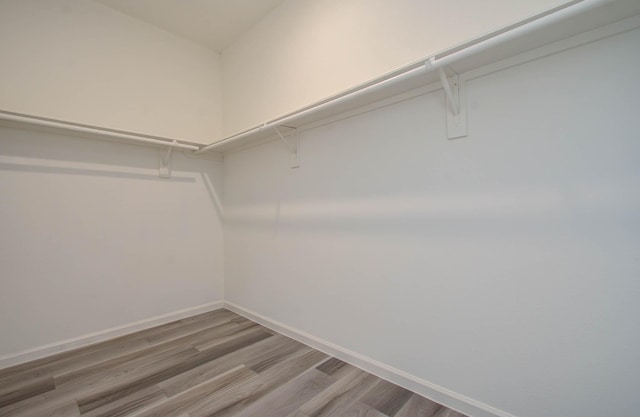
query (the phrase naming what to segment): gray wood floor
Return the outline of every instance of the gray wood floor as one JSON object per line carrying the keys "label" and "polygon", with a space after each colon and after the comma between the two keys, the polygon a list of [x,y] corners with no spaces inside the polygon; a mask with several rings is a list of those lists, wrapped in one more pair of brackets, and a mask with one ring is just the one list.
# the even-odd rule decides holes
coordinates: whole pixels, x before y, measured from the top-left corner
{"label": "gray wood floor", "polygon": [[226,310],[217,310],[72,351],[0,370],[0,416],[19,416],[76,417],[80,416],[199,417],[213,416],[262,417],[458,417],[462,415],[293,340],[278,334]]}

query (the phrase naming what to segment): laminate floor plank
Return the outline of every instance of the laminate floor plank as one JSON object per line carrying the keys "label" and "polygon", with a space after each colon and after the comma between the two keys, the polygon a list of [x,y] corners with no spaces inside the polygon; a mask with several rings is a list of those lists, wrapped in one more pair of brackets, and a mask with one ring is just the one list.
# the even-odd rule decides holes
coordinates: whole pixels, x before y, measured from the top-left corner
{"label": "laminate floor plank", "polygon": [[137,391],[129,395],[82,414],[82,417],[121,417],[128,416],[140,410],[165,401],[167,398],[162,389],[155,384],[142,390]]}
{"label": "laminate floor plank", "polygon": [[20,384],[6,385],[0,387],[0,408],[7,405],[29,398],[36,396],[45,392],[51,391],[55,389],[54,381],[52,377],[42,377],[28,381],[24,381]]}
{"label": "laminate floor plank", "polygon": [[295,351],[309,348],[282,335],[277,335],[265,339],[230,353],[219,358],[201,365],[193,369],[166,380],[159,384],[168,395],[171,396],[188,389],[242,364],[248,364],[255,360],[262,361],[266,361],[275,356],[281,356],[281,351]]}
{"label": "laminate floor plank", "polygon": [[191,323],[197,321],[204,321],[209,322],[213,319],[217,317],[229,315],[233,317],[238,317],[245,318],[225,309],[218,309],[215,310],[188,317],[183,318],[178,321],[185,323]]}
{"label": "laminate floor plank", "polygon": [[446,408],[441,408],[435,415],[434,417],[467,417],[462,414],[453,410]]}
{"label": "laminate floor plank", "polygon": [[[25,372],[31,370],[69,361],[76,362],[87,355],[101,354],[104,351],[116,351],[121,348],[130,344],[138,345],[149,343],[144,339],[159,334],[176,332],[186,324],[181,320],[177,320],[172,322],[133,333],[117,337],[106,341],[52,355],[39,359],[5,368],[0,370],[0,381],[7,377]],[[209,318],[217,316],[235,318],[240,316],[223,309],[193,317],[195,319],[209,314]]]}
{"label": "laminate floor plank", "polygon": [[74,372],[96,363],[118,358],[124,355],[134,353],[162,342],[187,336],[191,333],[201,331],[205,334],[207,328],[211,328],[235,320],[247,320],[229,312],[225,314],[217,314],[209,323],[199,320],[186,329],[184,323],[177,321],[129,335],[122,336],[112,340],[96,344],[83,348],[45,358],[9,368],[0,371],[0,386],[14,383],[21,379],[27,379],[36,377],[57,375]]}
{"label": "laminate floor plank", "polygon": [[146,357],[140,358],[132,363],[125,363],[105,369],[100,369],[102,372],[95,373],[91,372],[88,374],[81,373],[74,378],[61,380],[54,379],[58,388],[69,390],[76,390],[79,396],[91,391],[96,391],[134,379],[140,378],[144,375],[152,374],[165,368],[178,365],[200,353],[196,349],[190,346],[177,346],[166,350],[160,351]]}
{"label": "laminate floor plank", "polygon": [[200,403],[196,404],[187,411],[191,417],[214,417],[232,416],[274,390],[279,386],[293,379],[304,372],[316,366],[321,362],[327,359],[327,355],[315,350],[310,350],[302,354],[296,353],[290,358],[262,373],[244,382],[217,393]]}
{"label": "laminate floor plank", "polygon": [[[78,408],[74,401],[73,403],[68,403],[58,407],[47,410],[47,417],[80,417],[80,413]],[[38,417],[42,414],[35,414],[31,415],[25,414],[20,417]]]}
{"label": "laminate floor plank", "polygon": [[139,362],[143,362],[152,357],[174,348],[188,348],[199,342],[209,342],[224,337],[232,336],[250,328],[258,329],[260,328],[253,323],[247,320],[241,324],[232,324],[228,323],[220,325],[158,344],[154,345],[126,354],[87,366],[68,372],[55,374],[55,379],[57,384],[62,384],[70,380],[78,380],[83,377],[87,377],[93,375],[99,375],[102,371],[112,370],[116,367],[124,366],[128,368],[137,367]]}
{"label": "laminate floor plank", "polygon": [[342,369],[348,364],[336,358],[332,358],[315,368],[331,376]]}
{"label": "laminate floor plank", "polygon": [[387,381],[381,380],[364,396],[359,400],[363,403],[375,409],[388,416],[393,417],[405,405],[412,395],[412,392],[398,386]]}
{"label": "laminate floor plank", "polygon": [[263,352],[246,361],[246,366],[258,373],[261,373],[277,365],[287,359],[291,355],[297,352],[313,350],[312,348],[288,339],[283,342],[278,348]]}
{"label": "laminate floor plank", "polygon": [[[55,390],[12,404],[4,408],[0,408],[0,416],[9,415],[13,416],[32,415],[44,415],[49,408],[56,408],[75,401],[83,413],[106,403],[106,399],[113,401],[153,384],[137,383],[141,381],[147,381],[143,378],[156,374],[158,370],[173,366],[178,366],[200,352],[192,348],[174,348],[170,356],[162,356],[153,361],[150,360],[141,367],[133,370],[124,368],[117,368],[96,376],[90,380],[73,381],[57,386]],[[87,398],[91,399],[98,398],[89,406],[78,402]]]}
{"label": "laminate floor plank", "polygon": [[362,383],[353,387],[349,390],[341,394],[336,396],[323,406],[323,408],[309,417],[342,417],[354,404],[358,402],[359,398],[377,382],[378,378],[372,375],[367,374]]}
{"label": "laminate floor plank", "polygon": [[[341,361],[338,361],[341,363],[330,365],[325,366],[327,367],[323,367],[330,375],[339,380],[345,376],[351,374],[357,370],[359,370],[359,368]],[[331,358],[334,359],[336,358]]]}
{"label": "laminate floor plank", "polygon": [[[97,352],[102,348],[102,344],[97,344],[53,355],[43,358],[34,360],[26,363],[13,366],[0,370],[0,381],[4,381],[17,375],[43,373],[48,372],[49,367],[54,367],[69,361],[76,363],[86,355],[92,353]],[[123,346],[120,341],[115,341],[111,342],[103,342],[105,346],[104,349],[108,349],[107,345],[120,346],[121,349]],[[141,340],[138,344],[148,345],[147,340]]]}
{"label": "laminate floor plank", "polygon": [[283,385],[310,370],[319,363],[327,359],[327,355],[321,352],[311,349],[304,349],[291,354],[288,358],[277,365],[258,375],[253,380],[257,389],[247,396],[227,406],[208,415],[212,417],[227,417],[234,416],[269,395]]}
{"label": "laminate floor plank", "polygon": [[388,415],[381,412],[372,407],[371,407],[364,403],[357,401],[348,408],[342,415],[344,417],[389,417]]}
{"label": "laminate floor plank", "polygon": [[39,377],[40,376],[53,376],[60,373],[71,372],[99,362],[148,347],[149,347],[149,342],[143,339],[125,340],[120,344],[116,344],[110,348],[108,347],[97,347],[92,351],[85,350],[80,352],[76,355],[49,361],[38,367],[25,369],[17,368],[0,378],[0,385],[11,384],[16,381]]}
{"label": "laminate floor plank", "polygon": [[[75,363],[79,360],[92,357],[90,355],[99,355],[103,352],[112,352],[115,350],[126,350],[131,345],[138,346],[150,344],[144,339],[144,335],[139,332],[129,335],[121,336],[104,342],[98,343],[49,356],[0,370],[0,380],[10,376],[23,373],[32,370],[37,370],[48,369],[48,367],[55,367],[70,361]],[[180,326],[180,322],[174,322],[163,325],[175,328]],[[148,329],[149,332],[157,328]]]}
{"label": "laminate floor plank", "polygon": [[252,417],[256,416],[265,417],[279,417],[286,416],[298,409],[298,407],[314,397],[334,382],[334,378],[322,372],[315,369],[311,369],[285,384],[279,387],[269,394],[258,400],[250,406],[239,412],[233,415],[233,417]]}
{"label": "laminate floor plank", "polygon": [[119,398],[137,390],[164,380],[222,356],[230,352],[268,337],[273,335],[258,328],[255,330],[249,329],[242,334],[206,350],[196,352],[181,360],[163,362],[157,368],[135,373],[128,378],[112,385],[106,390],[78,398],[78,405],[82,413]]}
{"label": "laminate floor plank", "polygon": [[118,374],[123,373],[129,373],[147,366],[153,366],[157,363],[176,354],[187,352],[195,353],[198,350],[188,344],[177,344],[168,346],[156,346],[147,348],[115,358],[102,361],[96,363],[67,373],[55,374],[54,378],[57,387],[68,383],[83,384],[83,385],[90,384],[97,380],[101,380],[113,377]]}
{"label": "laminate floor plank", "polygon": [[437,412],[443,407],[439,404],[436,403],[417,394],[413,394],[404,406],[398,412],[395,417],[434,417]]}
{"label": "laminate floor plank", "polygon": [[298,410],[295,410],[295,411],[285,417],[310,417]]}
{"label": "laminate floor plank", "polygon": [[[54,405],[67,402],[71,399],[78,399],[81,411],[85,412],[93,407],[98,407],[104,402],[128,395],[136,390],[144,388],[157,378],[161,378],[156,374],[169,371],[179,373],[183,367],[190,366],[194,361],[207,360],[202,357],[208,354],[220,354],[219,351],[202,353],[192,347],[179,345],[167,350],[158,352],[138,361],[133,365],[125,363],[97,374],[85,375],[58,384],[56,390],[50,395],[42,395],[26,401],[12,405],[9,410],[17,415],[28,410],[39,410],[48,403]],[[271,336],[266,333],[258,333],[260,328],[256,328],[252,337],[260,337]],[[247,334],[237,342],[240,343],[246,342]],[[234,349],[233,345],[226,344],[227,349]]]}
{"label": "laminate floor plank", "polygon": [[262,327],[249,322],[250,325],[236,333],[222,334],[218,337],[210,338],[200,341],[193,342],[193,346],[200,351],[206,351],[226,343],[237,338],[239,334],[245,334],[255,332],[264,333],[273,336],[272,334]]}
{"label": "laminate floor plank", "polygon": [[223,309],[185,318],[102,342],[0,370],[0,417],[287,417],[464,417],[463,415],[381,379],[362,370],[257,324],[232,312]]}
{"label": "laminate floor plank", "polygon": [[71,416],[75,417],[80,414],[79,410],[72,395],[69,395],[65,398],[61,397],[58,392],[54,390],[37,397],[33,397],[26,400],[14,403],[6,407],[0,408],[0,416],[5,417],[32,417]]}
{"label": "laminate floor plank", "polygon": [[310,417],[328,417],[339,416],[352,404],[377,384],[381,380],[377,377],[357,368],[353,367],[351,370],[318,395],[300,407],[300,411],[306,414]]}
{"label": "laminate floor plank", "polygon": [[230,386],[237,385],[253,377],[257,374],[245,366],[240,365],[205,382],[195,386],[174,396],[156,404],[154,406],[132,415],[136,417],[161,417],[177,415],[186,411],[194,404]]}
{"label": "laminate floor plank", "polygon": [[209,321],[197,321],[183,324],[179,327],[173,330],[151,335],[144,338],[152,344],[159,343],[206,331],[208,329],[217,328],[226,325],[237,325],[249,322],[250,323],[250,321],[242,317],[238,317],[231,314],[226,315],[222,315],[213,318]]}
{"label": "laminate floor plank", "polygon": [[47,410],[52,410],[67,405],[75,403],[73,392],[64,392],[56,388],[57,389],[9,404],[0,408],[0,417],[17,416],[44,416],[49,414],[43,414]]}

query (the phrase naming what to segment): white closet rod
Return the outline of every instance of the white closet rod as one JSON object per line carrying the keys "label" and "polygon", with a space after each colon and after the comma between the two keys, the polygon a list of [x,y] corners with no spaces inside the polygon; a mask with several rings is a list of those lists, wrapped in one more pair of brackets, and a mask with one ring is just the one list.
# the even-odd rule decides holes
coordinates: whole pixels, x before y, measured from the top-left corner
{"label": "white closet rod", "polygon": [[460,45],[442,53],[437,54],[426,61],[427,68],[429,71],[446,66],[513,39],[541,29],[605,4],[614,2],[616,0],[575,0],[541,14],[535,16],[464,44]]}
{"label": "white closet rod", "polygon": [[263,124],[235,135],[210,144],[194,153],[197,154],[207,152],[226,144],[240,140],[253,134],[262,131],[276,128],[280,126],[284,126],[290,122],[300,118],[320,111],[351,99],[365,93],[371,93],[389,86],[395,83],[414,76],[419,73],[425,73],[424,64],[419,67],[402,73],[393,77],[384,79],[375,83],[344,94],[293,113]]}
{"label": "white closet rod", "polygon": [[365,84],[307,107],[272,120],[237,134],[212,143],[194,153],[198,154],[213,150],[224,145],[235,142],[259,132],[290,123],[295,120],[323,110],[339,103],[386,87],[396,82],[413,77],[425,71],[432,71],[500,44],[592,9],[616,0],[575,0],[553,9],[469,42],[455,47],[426,59],[406,66],[371,81]]}
{"label": "white closet rod", "polygon": [[155,139],[138,135],[134,133],[124,133],[116,132],[97,127],[86,127],[64,122],[47,120],[28,116],[6,113],[0,111],[0,120],[5,121],[14,122],[47,128],[57,129],[69,132],[79,133],[103,136],[131,142],[150,144],[165,148],[190,150],[197,151],[200,147],[193,145],[181,144],[172,139]]}

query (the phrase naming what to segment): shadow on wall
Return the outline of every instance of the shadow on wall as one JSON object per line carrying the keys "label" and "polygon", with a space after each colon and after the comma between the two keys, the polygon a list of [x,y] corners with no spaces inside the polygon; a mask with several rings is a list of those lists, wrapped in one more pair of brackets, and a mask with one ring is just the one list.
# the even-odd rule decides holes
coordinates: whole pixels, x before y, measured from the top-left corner
{"label": "shadow on wall", "polygon": [[78,168],[70,167],[61,167],[42,165],[37,165],[39,161],[34,160],[24,161],[24,164],[16,164],[0,162],[0,170],[54,174],[78,175],[83,176],[93,176],[156,181],[164,181],[190,183],[195,183],[196,179],[189,177],[179,177],[173,176],[170,178],[161,178],[157,175],[121,172],[97,169]]}
{"label": "shadow on wall", "polygon": [[218,217],[224,220],[224,210],[223,206],[222,201],[211,179],[208,174],[202,173],[201,175],[203,183],[208,194],[217,212]]}
{"label": "shadow on wall", "polygon": [[185,173],[202,171],[203,166],[197,164],[213,162],[185,158],[180,152],[173,152],[172,167],[175,171],[180,171],[178,176],[174,171],[171,178],[160,178],[158,174],[159,150],[154,148],[50,133],[44,133],[0,126],[0,169],[16,171],[74,175],[99,176],[148,180],[168,182],[197,182],[197,176],[184,175]]}
{"label": "shadow on wall", "polygon": [[57,175],[71,175],[83,177],[98,177],[147,181],[168,184],[193,184],[202,183],[220,219],[223,212],[221,199],[216,187],[216,181],[212,179],[208,170],[215,161],[188,158],[181,152],[174,151],[171,162],[172,174],[170,178],[160,178],[158,171],[160,150],[154,148],[47,133],[4,127],[0,127],[0,171],[33,173]]}

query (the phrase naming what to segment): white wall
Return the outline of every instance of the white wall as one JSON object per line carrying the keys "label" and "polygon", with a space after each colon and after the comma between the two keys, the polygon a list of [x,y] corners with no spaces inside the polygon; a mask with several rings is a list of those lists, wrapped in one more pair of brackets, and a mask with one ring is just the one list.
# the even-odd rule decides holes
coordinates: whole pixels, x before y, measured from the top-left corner
{"label": "white wall", "polygon": [[227,135],[248,128],[322,99],[414,61],[422,59],[446,48],[553,7],[563,4],[567,0],[495,0],[487,1],[465,0],[286,0],[223,52],[223,75],[224,131]]}
{"label": "white wall", "polygon": [[[276,141],[227,156],[224,169],[225,214],[225,296],[229,301],[519,417],[635,415],[640,407],[636,381],[640,371],[640,160],[640,83],[638,79],[640,31],[636,30],[468,82],[469,138],[447,141],[444,129],[444,98],[441,91],[302,133],[301,168],[288,169],[288,154]],[[297,62],[280,61],[286,72]]]}
{"label": "white wall", "polygon": [[210,50],[90,0],[0,0],[0,109],[39,116],[208,144],[221,133],[220,56]]}
{"label": "white wall", "polygon": [[178,152],[173,155],[173,178],[163,179],[158,178],[158,151],[154,149],[4,128],[0,128],[0,336],[0,357],[173,312],[191,308],[223,299],[221,196],[222,166],[217,162],[190,159]]}

